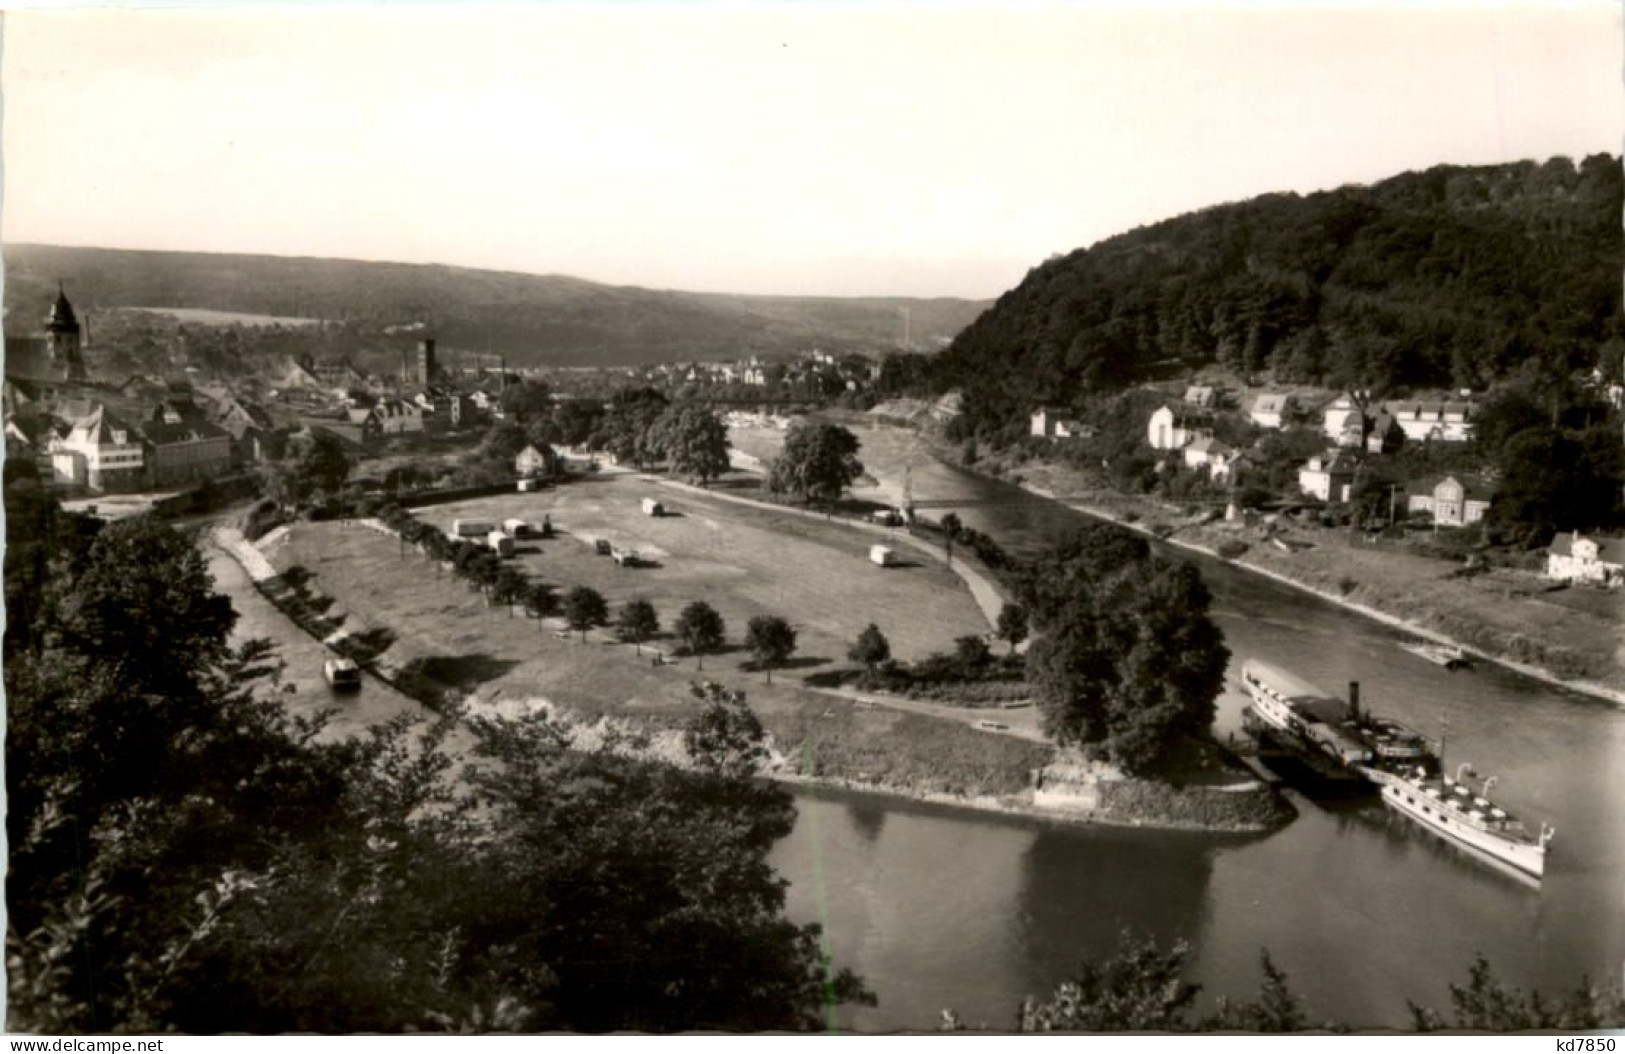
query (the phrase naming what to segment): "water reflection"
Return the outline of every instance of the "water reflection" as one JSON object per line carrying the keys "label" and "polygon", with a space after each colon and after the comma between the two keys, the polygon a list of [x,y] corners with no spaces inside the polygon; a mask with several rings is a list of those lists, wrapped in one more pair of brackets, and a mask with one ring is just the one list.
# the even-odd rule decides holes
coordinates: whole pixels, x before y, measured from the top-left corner
{"label": "water reflection", "polygon": [[887,809],[880,799],[873,797],[855,797],[846,803],[846,807],[849,821],[856,832],[871,843],[877,840],[884,828],[888,813]]}
{"label": "water reflection", "polygon": [[1051,828],[1038,831],[1026,850],[1020,875],[1019,940],[1026,951],[1021,989],[1037,995],[1047,991],[1082,959],[1111,955],[1124,931],[1152,935],[1163,945],[1191,937],[1201,931],[1210,902],[1208,887],[1214,855],[1219,847],[1212,838],[1198,835],[1103,828]]}

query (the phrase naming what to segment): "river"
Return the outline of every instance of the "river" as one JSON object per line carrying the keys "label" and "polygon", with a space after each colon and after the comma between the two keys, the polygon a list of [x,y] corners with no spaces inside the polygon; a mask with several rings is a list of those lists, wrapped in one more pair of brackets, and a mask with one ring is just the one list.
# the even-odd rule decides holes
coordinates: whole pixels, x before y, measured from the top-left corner
{"label": "river", "polygon": [[[1404,635],[1331,604],[1218,561],[1167,548],[1202,570],[1235,664],[1256,655],[1339,693],[1357,679],[1367,706],[1434,735],[1448,722],[1448,759],[1500,777],[1496,796],[1532,823],[1548,821],[1558,828],[1542,885],[1533,887],[1387,813],[1378,802],[1318,803],[1292,793],[1301,816],[1282,832],[1255,838],[1081,827],[985,815],[874,796],[821,791],[801,792],[797,827],[774,851],[773,862],[789,880],[791,917],[825,924],[828,954],[866,977],[880,1006],[841,1012],[841,1026],[868,1031],[932,1028],[946,1006],[970,1023],[1009,1028],[1022,995],[1045,993],[1084,957],[1108,954],[1124,928],[1193,944],[1191,980],[1203,985],[1203,1007],[1217,994],[1246,998],[1256,990],[1262,948],[1288,973],[1315,1018],[1365,1027],[1408,1027],[1407,999],[1447,1010],[1449,983],[1464,981],[1475,954],[1485,955],[1505,982],[1555,993],[1582,980],[1621,979],[1625,953],[1625,711],[1482,663],[1467,671],[1447,672],[1397,648]],[[967,500],[957,515],[1015,552],[1031,551],[1086,517],[1012,487],[942,465],[904,429],[864,428],[862,458],[885,491],[897,496],[906,465],[914,500]],[[1231,689],[1220,699],[1219,732],[1238,728],[1243,697]]]}

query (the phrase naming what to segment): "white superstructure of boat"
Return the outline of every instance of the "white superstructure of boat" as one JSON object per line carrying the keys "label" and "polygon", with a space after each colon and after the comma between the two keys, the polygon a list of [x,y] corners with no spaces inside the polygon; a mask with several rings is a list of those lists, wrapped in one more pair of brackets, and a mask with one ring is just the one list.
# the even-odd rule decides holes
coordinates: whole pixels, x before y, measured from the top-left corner
{"label": "white superstructure of boat", "polygon": [[1547,850],[1556,830],[1543,823],[1538,834],[1532,835],[1521,821],[1488,798],[1496,780],[1486,779],[1477,792],[1465,782],[1472,768],[1464,763],[1453,780],[1448,774],[1436,778],[1418,774],[1401,775],[1385,783],[1381,792],[1385,805],[1439,835],[1479,851],[1524,873],[1538,878],[1543,876]]}

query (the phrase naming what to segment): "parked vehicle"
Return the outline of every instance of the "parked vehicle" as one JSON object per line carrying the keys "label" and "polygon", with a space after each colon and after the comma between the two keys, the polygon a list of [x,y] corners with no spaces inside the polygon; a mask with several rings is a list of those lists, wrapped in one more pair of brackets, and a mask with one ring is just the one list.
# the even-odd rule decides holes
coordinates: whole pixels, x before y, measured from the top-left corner
{"label": "parked vehicle", "polygon": [[894,550],[886,546],[876,545],[871,547],[869,554],[870,561],[878,566],[885,567],[895,566],[898,562]]}
{"label": "parked vehicle", "polygon": [[657,500],[649,498],[644,498],[641,503],[643,514],[653,517],[665,516],[666,512],[663,503]]}
{"label": "parked vehicle", "polygon": [[493,530],[487,536],[487,545],[501,557],[513,557],[516,552],[515,540],[512,536],[501,530]]}
{"label": "parked vehicle", "polygon": [[362,682],[361,671],[352,659],[342,656],[329,656],[324,663],[323,676],[333,688],[343,690],[360,689]]}
{"label": "parked vehicle", "polygon": [[531,528],[529,523],[523,519],[511,518],[504,521],[502,525],[502,531],[514,538],[528,538],[531,534]]}
{"label": "parked vehicle", "polygon": [[495,525],[489,521],[459,518],[453,521],[452,537],[471,538],[485,536],[495,529]]}

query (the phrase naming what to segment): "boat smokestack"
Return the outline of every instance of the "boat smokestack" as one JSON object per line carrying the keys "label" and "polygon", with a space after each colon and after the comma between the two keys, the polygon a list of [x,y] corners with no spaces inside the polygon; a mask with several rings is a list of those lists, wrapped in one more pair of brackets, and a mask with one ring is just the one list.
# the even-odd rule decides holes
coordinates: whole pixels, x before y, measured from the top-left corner
{"label": "boat smokestack", "polygon": [[1348,685],[1348,698],[1351,716],[1357,723],[1361,719],[1360,704],[1360,685],[1358,681],[1350,681]]}

